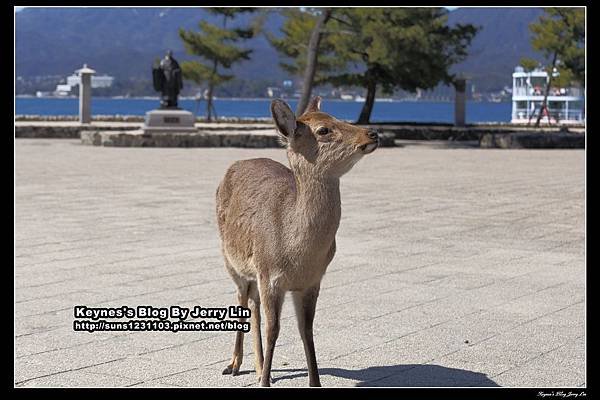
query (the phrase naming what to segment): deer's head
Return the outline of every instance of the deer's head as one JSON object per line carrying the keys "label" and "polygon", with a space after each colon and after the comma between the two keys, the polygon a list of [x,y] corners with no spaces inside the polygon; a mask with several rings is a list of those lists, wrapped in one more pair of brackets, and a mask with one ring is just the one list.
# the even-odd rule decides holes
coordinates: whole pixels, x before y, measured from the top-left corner
{"label": "deer's head", "polygon": [[288,158],[292,169],[296,174],[309,175],[319,177],[334,177],[338,178],[350,170],[355,163],[365,155],[374,151],[378,146],[379,140],[376,132],[341,121],[324,112],[320,111],[321,98],[317,96],[310,103],[306,111],[297,119],[286,102],[278,99],[273,101],[271,105],[271,112],[282,143],[286,146]]}

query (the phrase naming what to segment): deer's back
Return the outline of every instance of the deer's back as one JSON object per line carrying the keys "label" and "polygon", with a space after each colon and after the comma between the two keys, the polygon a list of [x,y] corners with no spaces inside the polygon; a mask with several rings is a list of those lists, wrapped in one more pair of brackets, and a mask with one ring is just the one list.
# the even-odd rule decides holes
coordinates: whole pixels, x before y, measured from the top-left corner
{"label": "deer's back", "polygon": [[283,211],[287,208],[286,204],[292,204],[296,190],[294,177],[290,169],[278,162],[265,158],[237,161],[229,167],[217,190],[216,200],[217,208],[217,221],[225,253],[232,263],[241,266],[247,265],[250,270],[252,261],[258,251],[263,256],[269,256],[271,246],[276,246],[282,236],[281,231],[283,227]]}

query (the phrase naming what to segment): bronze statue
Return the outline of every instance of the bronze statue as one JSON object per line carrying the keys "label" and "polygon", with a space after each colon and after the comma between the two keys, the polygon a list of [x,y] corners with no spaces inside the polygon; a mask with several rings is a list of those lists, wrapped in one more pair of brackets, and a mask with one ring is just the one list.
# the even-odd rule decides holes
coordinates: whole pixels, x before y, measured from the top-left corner
{"label": "bronze statue", "polygon": [[173,108],[178,109],[177,98],[181,89],[183,88],[182,73],[181,69],[177,61],[172,56],[172,52],[170,49],[164,58],[153,66],[153,85],[155,90],[161,92],[161,108]]}

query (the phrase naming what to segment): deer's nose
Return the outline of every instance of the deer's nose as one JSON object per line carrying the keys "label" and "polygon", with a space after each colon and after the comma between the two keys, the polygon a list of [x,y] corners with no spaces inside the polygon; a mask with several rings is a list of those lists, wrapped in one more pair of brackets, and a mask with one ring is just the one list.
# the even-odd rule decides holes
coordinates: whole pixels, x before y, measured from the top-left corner
{"label": "deer's nose", "polygon": [[374,130],[369,130],[367,134],[369,138],[373,140],[377,140],[378,138],[378,132]]}

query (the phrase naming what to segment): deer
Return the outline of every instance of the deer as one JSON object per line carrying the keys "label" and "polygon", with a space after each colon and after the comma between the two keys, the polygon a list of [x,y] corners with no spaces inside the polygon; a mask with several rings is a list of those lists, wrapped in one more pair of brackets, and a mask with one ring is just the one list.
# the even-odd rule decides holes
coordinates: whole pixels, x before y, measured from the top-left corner
{"label": "deer", "polygon": [[[341,214],[340,191],[340,177],[349,171],[364,155],[372,153],[380,144],[377,132],[339,120],[320,110],[321,99],[318,95],[310,101],[305,112],[297,118],[286,102],[277,98],[271,102],[270,111],[281,143],[286,149],[289,168],[269,158],[258,158],[236,161],[228,168],[216,191],[216,212],[222,252],[226,269],[236,285],[238,305],[250,308],[251,332],[253,337],[255,370],[261,386],[270,386],[273,355],[280,328],[280,317],[285,294],[291,292],[308,368],[309,386],[321,386],[313,338],[313,324],[322,278],[336,251],[335,237],[339,226]],[[243,358],[244,331],[237,331],[231,363],[223,370],[223,374],[238,375]],[[261,330],[261,304],[266,318],[266,350],[263,357]],[[239,318],[239,322],[246,323],[247,318]]]}

